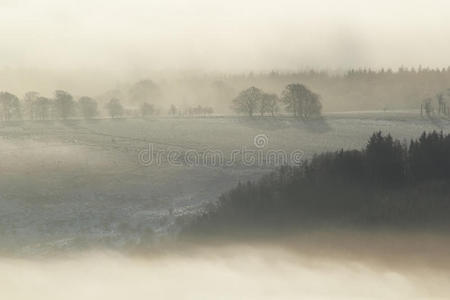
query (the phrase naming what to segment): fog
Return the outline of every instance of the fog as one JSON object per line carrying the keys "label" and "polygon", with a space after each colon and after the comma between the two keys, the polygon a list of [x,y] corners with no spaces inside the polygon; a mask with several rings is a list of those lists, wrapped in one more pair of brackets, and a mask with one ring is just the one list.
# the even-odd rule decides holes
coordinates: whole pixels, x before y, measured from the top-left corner
{"label": "fog", "polygon": [[[50,97],[55,89],[65,89],[77,96],[87,95],[97,97],[112,89],[126,91],[136,82],[143,79],[152,79],[162,88],[167,102],[210,105],[217,92],[210,92],[210,84],[225,74],[255,73],[272,71],[291,72],[313,69],[341,73],[351,68],[396,69],[401,66],[440,68],[450,65],[448,54],[450,50],[450,26],[447,21],[450,16],[450,7],[447,1],[379,1],[375,2],[350,0],[295,1],[291,0],[271,1],[237,1],[175,0],[163,1],[119,0],[115,1],[23,0],[18,1],[0,0],[0,35],[2,39],[0,50],[0,90],[6,90],[21,96],[32,89]],[[354,96],[359,99],[360,95],[335,96],[335,91],[323,90],[323,83],[303,82],[318,90],[325,100],[333,98],[330,102],[343,103]],[[237,95],[238,91],[247,87],[242,83],[226,82],[226,88],[231,87],[231,91],[221,97],[227,100]],[[268,91],[278,93],[289,81],[271,82],[267,87]],[[229,104],[216,99],[217,111],[223,114],[229,112]],[[385,104],[375,107],[355,107],[356,100],[342,109],[381,109]],[[396,108],[404,108],[403,102],[397,94],[385,96],[401,103]],[[265,88],[264,82],[247,82]],[[325,109],[337,110],[326,103]],[[168,110],[167,104],[161,109]],[[392,88],[382,87],[388,91]]]}
{"label": "fog", "polygon": [[[212,246],[191,248],[185,245],[177,251],[141,256],[126,256],[112,252],[91,252],[70,257],[39,260],[1,258],[0,263],[0,286],[3,297],[13,300],[20,299],[107,299],[111,300],[127,298],[138,299],[243,299],[430,299],[442,299],[450,293],[448,271],[433,264],[423,265],[432,255],[421,251],[433,249],[429,246],[437,243],[431,239],[421,239],[429,244],[425,248],[411,243],[408,251],[402,246],[401,237],[356,240],[388,252],[382,253],[368,250],[352,252],[361,246],[336,242],[338,235],[333,235],[333,246],[321,237],[309,236],[307,247],[300,252],[265,243],[250,245],[231,244],[223,247]],[[347,237],[346,242],[356,241]],[[434,255],[443,255],[438,250]]]}
{"label": "fog", "polygon": [[[0,50],[0,89],[15,93],[20,97],[27,91],[33,90],[50,97],[55,89],[65,89],[77,96],[87,95],[97,97],[111,90],[127,91],[136,81],[150,78],[160,86],[166,99],[178,105],[218,102],[216,111],[227,114],[230,105],[218,99],[217,91],[211,92],[210,84],[225,74],[278,71],[285,72],[314,69],[340,73],[352,68],[391,68],[396,70],[399,66],[441,68],[450,65],[448,54],[450,50],[450,26],[447,21],[450,16],[450,5],[445,1],[379,1],[375,2],[350,0],[295,1],[291,0],[271,1],[237,1],[175,0],[163,1],[119,0],[115,1],[23,0],[18,1],[0,0],[0,35],[2,39]],[[307,81],[320,94],[333,103],[342,103],[353,97],[360,99],[360,95],[336,96],[334,91],[324,90],[323,84]],[[247,82],[278,94],[289,81],[277,82]],[[228,101],[247,86],[242,83],[225,82],[230,91],[220,96]],[[355,107],[356,100],[341,109],[381,109],[385,104],[375,107]],[[385,96],[399,102],[398,108],[405,108],[397,93]],[[326,103],[325,109],[338,110]],[[161,109],[168,110],[167,103]],[[389,92],[391,87],[382,87]]]}
{"label": "fog", "polygon": [[123,71],[136,72],[148,69],[157,70],[214,70],[229,71],[315,68],[386,67],[397,67],[401,65],[439,67],[448,65],[449,40],[450,26],[447,21],[450,16],[450,7],[447,1],[364,1],[348,0],[336,2],[332,0],[312,1],[238,1],[176,0],[162,1],[120,0],[116,1],[94,0],[87,1],[57,0],[0,0],[0,34],[2,41],[0,52],[0,67],[16,68],[63,69],[99,69],[118,74]]}
{"label": "fog", "polygon": [[[450,5],[448,1],[402,0],[397,1],[329,0],[227,0],[0,0],[0,281],[0,299],[111,299],[438,299],[450,296],[449,217],[450,145]],[[207,159],[210,152],[221,161],[216,165]],[[269,153],[289,159],[272,162]],[[190,154],[201,158],[189,163]]]}

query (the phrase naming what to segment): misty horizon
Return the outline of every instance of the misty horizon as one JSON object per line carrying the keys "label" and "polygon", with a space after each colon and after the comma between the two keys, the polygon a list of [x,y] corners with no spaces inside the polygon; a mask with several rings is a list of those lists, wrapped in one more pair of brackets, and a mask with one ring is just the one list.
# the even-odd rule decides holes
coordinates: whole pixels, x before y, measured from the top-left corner
{"label": "misty horizon", "polygon": [[450,299],[450,76],[450,1],[438,0],[277,0],[0,0],[0,298],[10,300],[95,299],[256,299]]}
{"label": "misty horizon", "polygon": [[106,2],[102,0],[90,1],[44,1],[28,0],[16,1],[0,0],[0,34],[2,38],[2,47],[0,51],[0,68],[65,70],[88,69],[103,70],[107,72],[142,72],[146,70],[163,70],[182,71],[189,70],[235,72],[283,70],[372,68],[396,68],[403,66],[443,67],[450,65],[447,53],[450,53],[450,26],[447,21],[450,16],[450,5],[444,1],[379,1],[375,4],[364,1],[347,0],[337,3],[331,0],[315,1],[229,1],[225,2],[200,0],[190,1],[177,0],[148,2],[139,0]]}

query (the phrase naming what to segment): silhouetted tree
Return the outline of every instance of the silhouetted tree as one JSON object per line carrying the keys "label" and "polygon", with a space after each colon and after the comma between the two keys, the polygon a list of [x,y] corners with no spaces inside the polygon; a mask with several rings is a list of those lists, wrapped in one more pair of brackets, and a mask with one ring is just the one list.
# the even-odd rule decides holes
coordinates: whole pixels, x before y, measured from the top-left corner
{"label": "silhouetted tree", "polygon": [[55,90],[55,99],[53,103],[57,117],[61,118],[61,119],[65,120],[71,117],[75,114],[75,102],[73,99],[72,95],[65,91],[61,90],[57,90],[56,92]]}
{"label": "silhouetted tree", "polygon": [[255,87],[252,87],[240,92],[238,96],[233,100],[233,108],[235,112],[240,113],[247,113],[251,118],[257,110],[262,100],[263,92],[259,89]]}
{"label": "silhouetted tree", "polygon": [[264,93],[262,96],[261,104],[260,107],[260,111],[261,115],[264,115],[264,113],[270,113],[272,117],[273,116],[274,116],[277,111],[278,113],[279,107],[279,99],[277,95],[276,94],[272,94]]}
{"label": "silhouetted tree", "polygon": [[370,138],[365,151],[367,168],[372,181],[380,181],[386,185],[398,185],[404,181],[406,172],[405,167],[406,153],[406,149],[402,146],[398,140],[394,140],[390,134],[384,137],[381,131],[373,134]]}
{"label": "silhouetted tree", "polygon": [[322,107],[318,95],[312,92],[302,84],[288,84],[282,94],[282,100],[286,106],[286,110],[292,112],[294,116],[300,118],[304,120],[308,120],[312,117],[320,116]]}
{"label": "silhouetted tree", "polygon": [[34,120],[36,118],[35,114],[35,110],[36,100],[38,99],[39,95],[39,93],[34,91],[29,91],[31,92],[27,92],[24,96],[24,113],[30,120]]}
{"label": "silhouetted tree", "polygon": [[34,111],[35,119],[42,120],[46,120],[50,118],[50,114],[52,105],[53,105],[52,100],[45,97],[38,97],[34,102],[33,107],[34,105]]}
{"label": "silhouetted tree", "polygon": [[19,118],[21,117],[21,113],[20,102],[18,98],[18,97],[13,94],[6,92],[0,92],[0,104],[1,114],[2,120],[7,121],[11,120],[13,118]]}
{"label": "silhouetted tree", "polygon": [[419,139],[411,141],[409,148],[409,169],[411,173],[411,177],[415,180],[423,181],[429,179],[437,179],[450,178],[450,135],[445,135],[442,133],[433,132],[428,134],[423,133]]}

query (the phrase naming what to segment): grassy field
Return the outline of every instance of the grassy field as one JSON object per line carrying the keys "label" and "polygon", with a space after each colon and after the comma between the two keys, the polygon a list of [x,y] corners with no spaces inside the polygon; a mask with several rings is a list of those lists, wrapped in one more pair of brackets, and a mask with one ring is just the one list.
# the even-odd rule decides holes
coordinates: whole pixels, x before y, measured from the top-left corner
{"label": "grassy field", "polygon": [[160,237],[177,230],[177,217],[190,215],[205,205],[216,200],[219,195],[239,182],[258,178],[273,167],[234,164],[229,166],[193,165],[172,165],[165,161],[148,165],[139,160],[139,154],[150,146],[159,153],[216,150],[222,152],[227,159],[235,149],[255,150],[254,137],[260,135],[267,138],[263,150],[301,151],[303,160],[315,153],[340,149],[362,148],[371,134],[378,130],[391,133],[394,137],[406,140],[417,137],[424,131],[439,130],[450,132],[450,121],[422,119],[417,112],[359,112],[351,113],[327,114],[323,120],[305,123],[294,120],[288,117],[253,119],[230,117],[187,118],[123,119],[117,120],[21,122],[0,125],[0,152],[2,156],[0,163],[0,226],[1,244],[4,251],[14,251],[18,253],[41,253],[53,250],[96,245],[118,248],[147,245]]}

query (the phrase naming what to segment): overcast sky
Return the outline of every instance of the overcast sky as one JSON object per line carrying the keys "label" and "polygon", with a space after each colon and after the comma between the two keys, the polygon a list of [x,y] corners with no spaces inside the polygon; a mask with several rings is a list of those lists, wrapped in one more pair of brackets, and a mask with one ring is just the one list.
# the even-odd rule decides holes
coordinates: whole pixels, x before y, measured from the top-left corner
{"label": "overcast sky", "polygon": [[199,0],[0,0],[0,67],[69,69],[74,68],[125,69],[137,68],[182,70],[189,69],[218,70],[256,70],[318,68],[344,68],[364,66],[377,67],[396,67],[400,65],[441,67],[450,65],[450,1],[400,1],[328,0],[304,1],[278,0],[274,1],[254,0],[229,0],[225,1]]}

